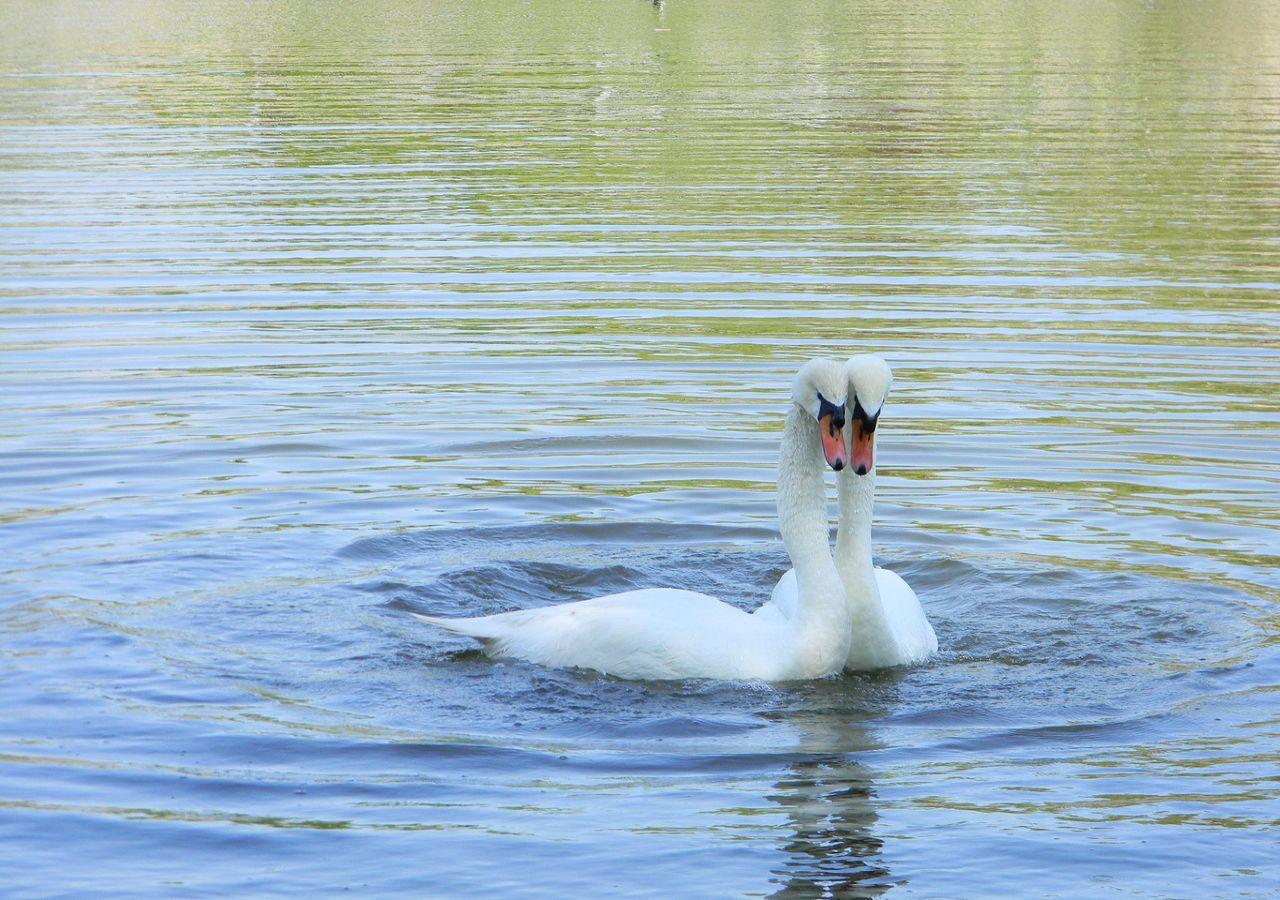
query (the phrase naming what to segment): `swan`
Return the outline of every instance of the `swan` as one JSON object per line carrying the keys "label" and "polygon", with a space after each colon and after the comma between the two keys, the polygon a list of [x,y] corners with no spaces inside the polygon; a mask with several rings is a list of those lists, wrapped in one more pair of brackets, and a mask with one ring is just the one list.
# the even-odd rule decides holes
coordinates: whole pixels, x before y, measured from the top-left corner
{"label": "swan", "polygon": [[795,376],[780,449],[777,504],[780,532],[794,566],[795,594],[789,616],[770,619],[752,614],[707,595],[686,590],[658,588],[625,592],[572,603],[472,618],[445,618],[412,613],[417,619],[450,632],[478,639],[489,657],[520,659],[552,667],[593,669],[620,678],[654,680],[694,678],[776,681],[814,678],[839,673],[848,656],[851,635],[843,586],[830,549],[823,476],[824,462],[838,472],[847,464],[848,448],[844,429],[848,382],[845,367],[833,359],[808,361]]}
{"label": "swan", "polygon": [[[913,589],[893,571],[872,567],[871,526],[875,484],[874,436],[880,414],[892,383],[892,372],[883,358],[867,355],[850,358],[846,364],[849,380],[851,460],[848,470],[839,476],[839,525],[836,544],[836,562],[845,588],[852,631],[845,669],[852,671],[917,664],[937,651],[937,638]],[[771,599],[753,614],[771,619],[789,618],[798,600],[794,569],[781,578],[771,594]]]}

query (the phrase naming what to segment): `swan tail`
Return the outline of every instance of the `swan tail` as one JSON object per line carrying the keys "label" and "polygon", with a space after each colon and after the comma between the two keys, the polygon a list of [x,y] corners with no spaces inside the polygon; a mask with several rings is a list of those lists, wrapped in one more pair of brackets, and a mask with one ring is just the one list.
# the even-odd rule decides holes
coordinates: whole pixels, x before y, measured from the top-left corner
{"label": "swan tail", "polygon": [[500,630],[493,622],[489,621],[490,617],[445,617],[433,616],[410,612],[411,616],[423,622],[451,633],[471,637],[486,643],[500,637]]}
{"label": "swan tail", "polygon": [[511,628],[507,622],[499,621],[501,616],[478,616],[470,618],[459,616],[425,616],[418,612],[411,612],[410,616],[421,622],[425,622],[451,634],[474,638],[484,645],[485,652],[499,648]]}

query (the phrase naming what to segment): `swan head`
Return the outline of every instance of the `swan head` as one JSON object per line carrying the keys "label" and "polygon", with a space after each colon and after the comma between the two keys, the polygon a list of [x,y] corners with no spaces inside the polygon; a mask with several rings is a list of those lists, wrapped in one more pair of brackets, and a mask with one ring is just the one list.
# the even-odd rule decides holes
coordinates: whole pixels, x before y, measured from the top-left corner
{"label": "swan head", "polygon": [[852,434],[850,467],[859,476],[869,474],[874,468],[874,436],[879,416],[892,384],[892,372],[885,360],[874,355],[861,355],[849,359],[846,364]]}
{"label": "swan head", "polygon": [[819,426],[823,455],[828,465],[836,471],[841,471],[849,462],[848,446],[844,434],[847,401],[850,382],[844,366],[832,359],[818,358],[804,364],[795,377],[792,388],[792,401],[816,420]]}

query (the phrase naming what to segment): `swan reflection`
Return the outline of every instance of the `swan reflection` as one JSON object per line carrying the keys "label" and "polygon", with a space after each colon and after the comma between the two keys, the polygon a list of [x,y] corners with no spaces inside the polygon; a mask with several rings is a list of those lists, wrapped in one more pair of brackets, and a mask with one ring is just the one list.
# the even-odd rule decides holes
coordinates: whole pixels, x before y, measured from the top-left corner
{"label": "swan reflection", "polygon": [[767,798],[785,807],[791,836],[781,845],[788,857],[784,865],[773,873],[782,884],[775,897],[871,897],[883,894],[896,884],[881,856],[883,841],[872,833],[878,817],[871,781],[865,766],[839,757],[817,757],[793,765],[793,774],[777,783],[777,792]]}
{"label": "swan reflection", "polygon": [[880,896],[906,880],[894,878],[883,856],[884,840],[875,834],[879,806],[870,770],[853,756],[857,753],[878,747],[867,728],[855,720],[860,714],[846,709],[829,709],[807,717],[802,727],[800,751],[766,799],[783,808],[787,821],[780,845],[786,856],[784,863],[772,872],[776,898],[834,897],[849,898]]}

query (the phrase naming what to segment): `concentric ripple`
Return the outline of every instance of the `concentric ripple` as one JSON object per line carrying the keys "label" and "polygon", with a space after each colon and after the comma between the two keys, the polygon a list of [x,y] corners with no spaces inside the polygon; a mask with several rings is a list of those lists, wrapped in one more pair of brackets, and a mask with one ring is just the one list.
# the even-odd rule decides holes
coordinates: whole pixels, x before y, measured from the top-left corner
{"label": "concentric ripple", "polygon": [[[380,896],[879,896],[1270,896],[1277,892],[1280,444],[1277,245],[1280,169],[1276,17],[1262,4],[545,3],[81,3],[0,4],[0,840],[0,895],[365,893]],[[637,684],[492,660],[406,616],[408,609],[470,615],[652,585],[690,586],[746,606],[762,601],[787,564],[773,521],[774,462],[789,378],[804,357],[873,350],[890,358],[897,378],[880,433],[876,551],[921,593],[944,650],[929,666],[799,684]]]}

